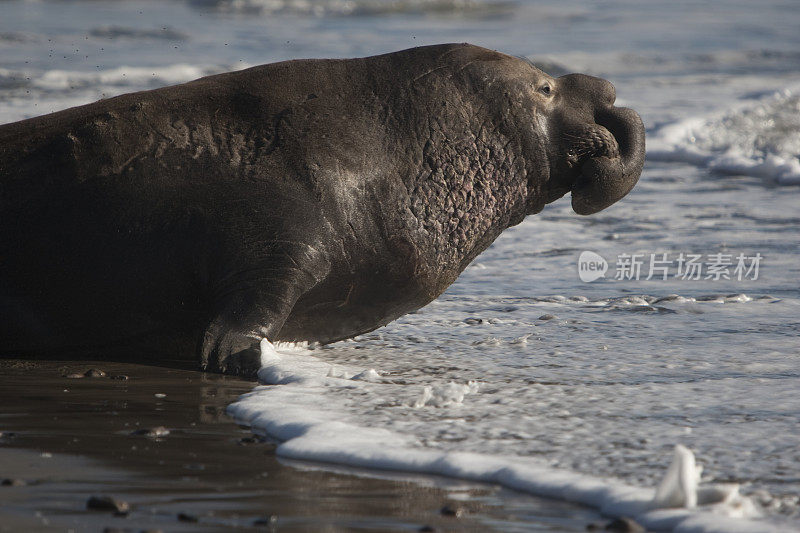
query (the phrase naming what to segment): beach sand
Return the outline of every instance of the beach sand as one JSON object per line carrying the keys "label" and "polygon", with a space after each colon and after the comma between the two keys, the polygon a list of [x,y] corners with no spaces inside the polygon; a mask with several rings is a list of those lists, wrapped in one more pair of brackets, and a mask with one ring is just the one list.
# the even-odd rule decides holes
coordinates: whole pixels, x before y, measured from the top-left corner
{"label": "beach sand", "polygon": [[[119,363],[0,360],[0,480],[8,480],[0,489],[0,531],[104,531],[252,529],[291,531],[418,531],[427,526],[437,531],[583,531],[589,523],[603,522],[595,512],[575,505],[527,496],[493,486],[432,477],[356,471],[280,460],[274,453],[276,444],[259,440],[246,428],[238,427],[225,413],[225,407],[239,395],[249,391],[255,383],[229,377],[189,371]],[[131,506],[126,516],[116,516],[110,511],[89,511],[86,507],[91,496],[110,496]],[[158,438],[140,433],[162,426],[170,432]],[[103,370],[105,377],[73,377],[91,369]]]}

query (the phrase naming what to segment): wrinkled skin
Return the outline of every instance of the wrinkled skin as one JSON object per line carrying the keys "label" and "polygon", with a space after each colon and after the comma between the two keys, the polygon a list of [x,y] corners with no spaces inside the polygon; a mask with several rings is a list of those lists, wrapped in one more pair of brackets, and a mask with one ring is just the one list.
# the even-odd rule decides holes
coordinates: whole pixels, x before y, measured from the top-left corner
{"label": "wrinkled skin", "polygon": [[206,370],[251,374],[258,367],[257,339],[331,342],[372,330],[432,301],[505,229],[571,191],[574,211],[589,215],[621,199],[636,184],[644,160],[644,129],[636,112],[613,107],[614,89],[607,81],[576,74],[554,79],[523,60],[469,45],[437,45],[362,59],[289,61],[201,79],[184,85],[131,94],[0,127],[0,353],[126,359],[169,365],[199,364]]}

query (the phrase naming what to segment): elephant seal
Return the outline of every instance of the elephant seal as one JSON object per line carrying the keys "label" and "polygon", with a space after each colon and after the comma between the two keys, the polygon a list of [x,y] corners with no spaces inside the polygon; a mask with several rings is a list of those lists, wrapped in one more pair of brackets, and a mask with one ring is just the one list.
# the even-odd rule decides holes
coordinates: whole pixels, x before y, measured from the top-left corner
{"label": "elephant seal", "polygon": [[258,367],[257,340],[331,342],[373,330],[434,300],[505,229],[571,191],[574,211],[589,215],[621,199],[636,184],[644,162],[644,127],[634,110],[614,107],[615,90],[608,81],[576,73],[553,79],[524,60],[467,44],[446,44],[357,59],[287,61],[198,79],[189,83],[125,95],[0,127],[0,353],[117,358],[170,364],[192,361],[208,371],[251,373]]}

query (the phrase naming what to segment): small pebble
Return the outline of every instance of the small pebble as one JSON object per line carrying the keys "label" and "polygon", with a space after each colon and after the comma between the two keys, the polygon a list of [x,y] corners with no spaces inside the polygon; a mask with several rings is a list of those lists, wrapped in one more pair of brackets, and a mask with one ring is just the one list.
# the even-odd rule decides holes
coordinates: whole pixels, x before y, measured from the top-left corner
{"label": "small pebble", "polygon": [[550,314],[544,314],[537,319],[539,320],[546,321],[555,319],[558,317],[557,316]]}
{"label": "small pebble", "polygon": [[263,518],[256,519],[253,523],[254,526],[272,525],[276,523],[278,519],[277,515],[270,515],[270,516]]}
{"label": "small pebble", "polygon": [[96,378],[102,377],[106,377],[106,373],[102,370],[93,368],[86,371],[84,374],[85,377]]}
{"label": "small pebble", "polygon": [[91,496],[87,502],[86,507],[89,510],[104,511],[110,511],[115,513],[124,514],[129,511],[129,505],[126,501],[121,501],[109,496]]}
{"label": "small pebble", "polygon": [[463,321],[467,324],[474,325],[482,324],[483,323],[483,319],[479,318],[468,318]]}
{"label": "small pebble", "polygon": [[458,518],[461,517],[464,513],[463,509],[458,507],[453,507],[449,505],[446,505],[440,509],[440,514],[444,516],[454,517]]}
{"label": "small pebble", "polygon": [[198,517],[194,515],[186,513],[180,513],[176,516],[178,520],[184,522],[198,522]]}
{"label": "small pebble", "polygon": [[159,438],[164,437],[170,434],[170,431],[166,428],[162,426],[151,428],[143,428],[132,431],[129,435],[132,436],[142,436],[150,438]]}
{"label": "small pebble", "polygon": [[153,395],[157,398],[162,399],[166,397],[166,394],[164,393],[156,393]]}
{"label": "small pebble", "polygon": [[1,480],[0,481],[0,486],[9,486],[16,487],[28,485],[24,480],[15,478],[6,478]]}
{"label": "small pebble", "polygon": [[617,533],[644,533],[646,532],[645,528],[630,518],[624,517],[620,517],[606,524],[605,529],[607,531],[611,531]]}
{"label": "small pebble", "polygon": [[64,376],[64,377],[68,379],[81,379],[85,377],[85,375],[81,373],[71,373]]}

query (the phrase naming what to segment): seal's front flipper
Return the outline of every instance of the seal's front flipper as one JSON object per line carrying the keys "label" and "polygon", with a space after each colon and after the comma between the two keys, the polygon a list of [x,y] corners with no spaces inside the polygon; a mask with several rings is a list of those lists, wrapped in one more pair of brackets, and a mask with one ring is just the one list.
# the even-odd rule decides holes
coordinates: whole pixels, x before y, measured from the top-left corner
{"label": "seal's front flipper", "polygon": [[294,243],[294,247],[259,259],[257,263],[239,267],[235,273],[226,276],[225,281],[215,288],[216,293],[222,295],[216,298],[216,310],[204,333],[200,350],[202,370],[254,377],[260,367],[260,339],[266,338],[272,341],[276,338],[298,299],[326,276],[330,266],[311,246]]}
{"label": "seal's front flipper", "polygon": [[260,351],[259,346],[260,338],[251,333],[245,333],[232,329],[227,320],[220,316],[214,319],[205,331],[202,348],[201,361],[202,370],[245,376],[245,377],[254,377],[260,367]]}

